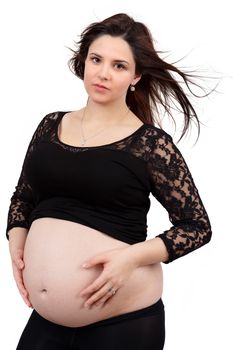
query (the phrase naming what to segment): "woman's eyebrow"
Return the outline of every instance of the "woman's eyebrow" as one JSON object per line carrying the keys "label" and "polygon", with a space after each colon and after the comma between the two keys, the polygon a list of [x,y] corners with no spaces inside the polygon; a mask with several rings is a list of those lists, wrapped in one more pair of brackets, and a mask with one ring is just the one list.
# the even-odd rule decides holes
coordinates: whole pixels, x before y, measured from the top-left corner
{"label": "woman's eyebrow", "polygon": [[[116,59],[114,60],[113,61],[113,62],[118,63],[124,63],[128,65],[129,65],[129,62],[123,59]],[[90,55],[94,55],[98,57],[99,58],[104,58],[102,56],[94,52],[90,52]]]}

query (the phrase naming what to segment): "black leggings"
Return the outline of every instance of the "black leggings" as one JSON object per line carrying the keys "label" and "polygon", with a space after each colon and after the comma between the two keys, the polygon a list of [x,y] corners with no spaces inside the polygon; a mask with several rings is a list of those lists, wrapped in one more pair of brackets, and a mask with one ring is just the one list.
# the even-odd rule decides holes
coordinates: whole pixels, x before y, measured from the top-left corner
{"label": "black leggings", "polygon": [[165,336],[164,313],[164,307],[161,299],[149,307],[116,316],[90,324],[80,327],[67,327],[55,324],[43,318],[34,310],[31,315],[29,320],[23,332],[16,350],[143,350],[163,350]]}

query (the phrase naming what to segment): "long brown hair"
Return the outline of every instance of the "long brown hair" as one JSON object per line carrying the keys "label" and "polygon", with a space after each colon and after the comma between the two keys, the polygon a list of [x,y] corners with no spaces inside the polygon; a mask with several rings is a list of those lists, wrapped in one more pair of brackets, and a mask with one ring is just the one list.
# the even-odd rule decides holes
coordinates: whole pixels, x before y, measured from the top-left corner
{"label": "long brown hair", "polygon": [[[74,54],[68,63],[71,70],[78,78],[83,79],[84,75],[85,61],[89,47],[95,39],[102,35],[109,35],[123,38],[131,47],[136,65],[136,74],[141,74],[142,76],[136,86],[135,92],[128,90],[126,98],[126,102],[131,111],[137,115],[144,123],[154,124],[156,122],[161,125],[160,113],[162,105],[164,110],[175,122],[172,111],[174,110],[174,100],[178,103],[184,116],[183,128],[180,139],[181,139],[189,129],[192,119],[198,127],[198,136],[200,131],[200,122],[194,108],[179,82],[173,76],[174,74],[183,79],[181,80],[192,94],[194,95],[189,86],[191,84],[198,85],[191,80],[192,75],[184,72],[177,68],[174,64],[170,64],[166,62],[159,57],[159,51],[155,50],[151,33],[145,24],[136,21],[131,17],[126,14],[120,13],[99,22],[92,23],[81,33],[80,40],[76,42],[77,50],[71,50]],[[156,110],[156,115],[152,112]]]}

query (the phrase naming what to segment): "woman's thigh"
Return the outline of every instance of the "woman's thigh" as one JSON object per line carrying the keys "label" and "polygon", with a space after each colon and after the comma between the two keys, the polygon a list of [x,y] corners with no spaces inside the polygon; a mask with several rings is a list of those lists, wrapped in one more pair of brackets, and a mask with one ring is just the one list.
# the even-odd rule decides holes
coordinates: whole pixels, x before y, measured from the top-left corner
{"label": "woman's thigh", "polygon": [[72,328],[65,327],[58,325],[46,320],[42,317],[34,310],[31,315],[27,323],[21,336],[16,350],[65,350],[69,349],[69,344],[72,339]]}

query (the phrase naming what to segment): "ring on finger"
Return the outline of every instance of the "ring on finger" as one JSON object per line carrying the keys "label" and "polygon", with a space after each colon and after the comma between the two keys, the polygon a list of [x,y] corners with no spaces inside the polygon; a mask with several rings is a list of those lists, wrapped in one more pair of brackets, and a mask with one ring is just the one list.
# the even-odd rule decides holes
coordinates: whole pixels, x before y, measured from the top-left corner
{"label": "ring on finger", "polygon": [[112,294],[113,296],[116,292],[116,290],[112,288],[109,288],[108,291],[109,292],[113,293]]}

